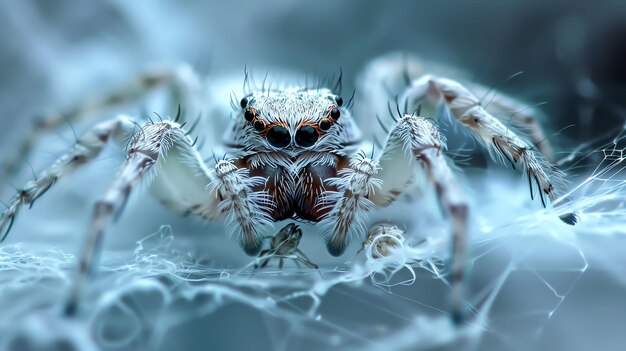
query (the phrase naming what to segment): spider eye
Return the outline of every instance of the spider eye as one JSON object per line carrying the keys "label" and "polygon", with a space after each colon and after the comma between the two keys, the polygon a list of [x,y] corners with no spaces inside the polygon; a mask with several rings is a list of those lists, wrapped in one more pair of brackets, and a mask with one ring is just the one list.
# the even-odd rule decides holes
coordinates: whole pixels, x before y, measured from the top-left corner
{"label": "spider eye", "polygon": [[319,123],[319,128],[324,131],[325,131],[329,130],[332,124],[331,123],[328,119],[324,118],[326,119],[322,119]]}
{"label": "spider eye", "polygon": [[287,146],[291,142],[291,138],[288,130],[282,126],[276,125],[269,129],[266,135],[266,139],[273,147],[280,148]]}
{"label": "spider eye", "polygon": [[333,120],[338,120],[341,114],[339,109],[337,108],[333,108],[330,113],[331,118],[335,119]]}
{"label": "spider eye", "polygon": [[254,128],[257,132],[261,132],[265,130],[265,123],[263,121],[259,120],[258,120],[254,122],[253,126]]}
{"label": "spider eye", "polygon": [[300,146],[305,147],[309,147],[315,144],[319,136],[316,130],[312,126],[308,125],[302,125],[298,130],[295,137],[296,143]]}
{"label": "spider eye", "polygon": [[335,102],[336,102],[337,106],[341,107],[343,104],[343,100],[341,96],[336,95],[334,98]]}
{"label": "spider eye", "polygon": [[244,109],[246,108],[249,102],[248,97],[245,97],[241,99],[240,104],[241,108]]}
{"label": "spider eye", "polygon": [[246,110],[244,113],[244,117],[246,121],[250,122],[255,118],[255,114],[254,112],[250,110]]}

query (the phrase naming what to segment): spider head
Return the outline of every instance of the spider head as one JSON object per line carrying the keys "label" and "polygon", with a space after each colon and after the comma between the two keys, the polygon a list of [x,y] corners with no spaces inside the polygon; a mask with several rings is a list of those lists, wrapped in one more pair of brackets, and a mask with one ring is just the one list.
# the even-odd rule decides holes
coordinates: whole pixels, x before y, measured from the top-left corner
{"label": "spider head", "polygon": [[308,149],[315,149],[327,136],[338,135],[340,126],[339,119],[342,113],[340,109],[344,100],[327,89],[287,89],[278,91],[269,91],[254,93],[243,98],[240,102],[242,119],[241,123],[245,124],[244,132],[262,143],[271,149],[289,149],[293,150]]}

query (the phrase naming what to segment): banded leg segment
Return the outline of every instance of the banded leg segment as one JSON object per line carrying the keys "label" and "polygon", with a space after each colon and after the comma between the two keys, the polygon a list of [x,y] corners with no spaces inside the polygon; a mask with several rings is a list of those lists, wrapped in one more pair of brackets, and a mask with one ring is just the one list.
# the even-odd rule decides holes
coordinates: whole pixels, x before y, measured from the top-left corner
{"label": "banded leg segment", "polygon": [[[453,320],[457,323],[461,321],[464,313],[463,290],[464,282],[468,212],[468,206],[462,191],[453,173],[441,151],[444,146],[438,128],[432,121],[422,117],[406,115],[397,122],[390,134],[381,157],[380,163],[382,170],[379,174],[384,184],[401,184],[409,180],[408,176],[409,172],[395,172],[399,167],[406,166],[421,165],[429,181],[435,189],[439,201],[452,220],[452,290],[451,299]],[[373,202],[383,206],[395,201],[397,188],[383,186],[382,190],[370,197]]]}
{"label": "banded leg segment", "polygon": [[321,224],[331,228],[329,234],[324,237],[328,251],[334,256],[339,256],[344,252],[352,236],[366,232],[365,221],[366,213],[375,207],[374,203],[367,198],[381,188],[383,184],[381,180],[375,177],[380,168],[377,162],[362,153],[357,155],[349,162],[349,167],[342,169],[337,172],[338,177],[326,180],[327,184],[337,189],[337,191],[326,191],[320,196],[318,205],[323,213],[327,208],[331,209],[322,219]]}
{"label": "banded leg segment", "polygon": [[26,205],[31,207],[37,199],[50,189],[60,179],[70,173],[78,167],[96,158],[109,139],[115,139],[120,143],[124,142],[132,132],[134,125],[132,121],[127,117],[121,117],[100,123],[81,136],[73,147],[58,159],[48,168],[39,174],[36,179],[28,182],[13,198],[10,202],[8,209],[4,211],[0,217],[0,241],[4,240],[8,234],[17,215],[22,207]]}
{"label": "banded leg segment", "polygon": [[151,185],[150,191],[167,207],[185,215],[193,214],[211,220],[225,219],[229,233],[239,235],[240,245],[248,255],[254,255],[260,250],[262,241],[261,227],[272,222],[270,214],[274,211],[275,205],[272,196],[263,190],[256,191],[255,189],[264,189],[267,178],[258,176],[251,176],[247,168],[238,168],[235,164],[244,164],[238,160],[219,160],[212,171],[208,169],[189,137],[181,133],[180,138],[186,138],[187,142],[177,144],[169,150],[164,162],[159,164],[159,172]]}
{"label": "banded leg segment", "polygon": [[[422,60],[417,56],[410,53],[400,52],[395,52],[378,57],[369,63],[364,70],[359,81],[359,91],[356,117],[370,119],[364,123],[359,123],[368,131],[369,126],[376,126],[375,113],[382,117],[389,112],[389,102],[399,97],[407,88],[411,88],[413,80],[429,72],[436,75],[443,74],[456,77],[468,81],[468,74],[450,67],[443,66]],[[480,84],[468,82],[465,87],[474,95],[481,98],[485,109],[492,114],[501,115],[508,125],[514,125],[524,132],[532,143],[550,163],[554,163],[554,153],[553,148],[542,127],[538,117],[541,112],[519,100]],[[400,100],[397,107],[406,113],[410,113],[416,108],[415,101]],[[436,116],[435,106],[423,106],[424,115]]]}
{"label": "banded leg segment", "polygon": [[[174,196],[170,203],[187,200],[186,194],[193,193],[197,197],[202,197],[204,202],[210,203],[205,187],[210,182],[208,173],[193,145],[193,141],[176,122],[149,123],[133,134],[137,124],[127,117],[123,116],[100,123],[82,135],[74,146],[34,180],[28,183],[13,199],[10,206],[0,217],[0,228],[6,236],[20,208],[26,205],[32,205],[34,201],[52,187],[55,182],[81,165],[96,158],[107,142],[111,140],[126,148],[128,156],[120,172],[106,192],[95,205],[92,222],[82,251],[77,279],[74,283],[65,312],[70,315],[75,311],[84,280],[94,264],[105,229],[115,215],[121,212],[132,190],[140,180],[144,178],[157,162],[168,161],[170,167],[164,167],[164,178],[171,177],[166,179],[158,179],[161,185],[170,180],[174,169],[183,168],[178,174],[193,175],[186,179],[197,179],[194,184],[203,183],[200,187],[194,189],[192,185],[181,186],[176,193],[158,193],[163,196]],[[169,184],[170,188],[174,188],[176,184]],[[176,180],[186,180],[179,177]]]}
{"label": "banded leg segment", "polygon": [[61,127],[66,123],[71,123],[88,120],[100,113],[117,106],[123,105],[139,99],[159,87],[166,86],[171,87],[171,94],[176,103],[180,103],[184,97],[185,107],[189,113],[190,106],[202,106],[196,97],[200,84],[190,67],[180,66],[173,69],[157,70],[149,72],[126,83],[115,90],[88,100],[65,111],[45,114],[37,119],[20,144],[0,165],[0,181],[5,180],[13,176],[28,157],[34,145],[42,133]]}
{"label": "banded leg segment", "polygon": [[209,186],[211,193],[211,199],[218,201],[218,205],[209,216],[213,218],[228,218],[227,222],[232,224],[229,229],[230,233],[241,230],[240,245],[247,255],[257,255],[262,247],[262,235],[259,230],[262,225],[272,223],[271,213],[275,205],[270,195],[265,191],[253,191],[254,188],[265,184],[267,178],[256,176],[250,177],[248,168],[237,168],[231,160],[220,160],[215,167],[215,178]]}
{"label": "banded leg segment", "polygon": [[475,96],[485,97],[489,99],[483,107],[488,112],[493,115],[504,115],[507,124],[514,125],[519,129],[525,132],[529,139],[545,159],[552,164],[554,163],[554,150],[552,145],[540,123],[538,116],[541,113],[535,108],[510,97],[477,84],[467,87]]}
{"label": "banded leg segment", "polygon": [[101,198],[95,205],[94,209],[93,218],[80,257],[78,273],[71,289],[69,299],[64,312],[67,315],[73,315],[76,311],[80,294],[86,278],[98,261],[98,255],[101,249],[102,241],[106,227],[109,225],[115,215],[121,212],[132,190],[135,186],[145,175],[152,167],[157,160],[152,155],[141,152],[134,152],[124,164],[120,173]]}
{"label": "banded leg segment", "polygon": [[[531,197],[533,197],[533,182],[537,185],[538,195],[544,207],[546,206],[545,195],[555,204],[564,185],[563,173],[548,163],[535,148],[508,128],[505,124],[485,110],[477,97],[459,83],[448,79],[425,76],[413,82],[410,88],[406,90],[402,99],[414,104],[424,100],[433,104],[444,103],[454,117],[464,126],[468,128],[477,139],[487,146],[492,159],[510,163],[515,170],[517,164],[521,164],[522,168],[526,173],[530,184]],[[575,224],[577,220],[576,214],[569,213],[559,217],[567,224]]]}
{"label": "banded leg segment", "polygon": [[[156,175],[154,166],[169,161],[188,162],[193,165],[194,160],[193,155],[199,157],[193,146],[193,142],[177,122],[164,122],[147,124],[134,134],[127,146],[127,158],[117,176],[100,199],[95,203],[92,221],[80,256],[79,267],[76,278],[71,289],[69,299],[64,311],[67,316],[75,313],[85,280],[98,261],[98,257],[106,228],[123,210],[132,191],[142,180]],[[175,159],[171,156],[179,158],[184,154],[186,159]],[[201,174],[197,174],[197,178],[202,178]],[[170,156],[169,151],[175,151]]]}

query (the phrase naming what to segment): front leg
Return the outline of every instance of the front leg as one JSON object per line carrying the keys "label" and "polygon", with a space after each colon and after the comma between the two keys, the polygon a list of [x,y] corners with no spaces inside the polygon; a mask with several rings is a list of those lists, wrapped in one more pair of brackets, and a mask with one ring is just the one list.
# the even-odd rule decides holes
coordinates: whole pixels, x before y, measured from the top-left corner
{"label": "front leg", "polygon": [[328,251],[334,256],[339,256],[344,252],[349,242],[352,233],[358,235],[366,232],[365,222],[366,213],[376,206],[368,197],[373,195],[377,189],[382,188],[382,181],[374,177],[379,171],[378,163],[371,158],[366,157],[364,153],[359,153],[351,160],[348,167],[337,171],[338,177],[329,179],[325,182],[331,187],[335,187],[338,191],[325,191],[318,201],[318,205],[322,210],[331,209],[323,218],[322,224],[332,228],[329,234],[324,237]]}
{"label": "front leg", "polygon": [[406,115],[397,122],[391,131],[381,157],[381,166],[382,170],[379,174],[383,182],[382,190],[370,196],[371,201],[380,206],[388,205],[397,198],[411,181],[415,168],[421,166],[430,182],[435,189],[440,204],[450,217],[452,222],[452,249],[451,258],[453,262],[452,269],[452,286],[451,307],[453,320],[458,323],[462,320],[463,312],[463,287],[467,232],[468,210],[467,202],[459,185],[441,150],[445,147],[437,126],[429,119],[412,115]]}
{"label": "front leg", "polygon": [[256,176],[250,177],[248,168],[237,168],[231,160],[220,160],[215,167],[215,178],[209,186],[211,193],[211,198],[219,201],[216,210],[209,217],[217,217],[226,218],[227,222],[231,224],[229,229],[231,233],[241,230],[240,245],[247,255],[255,255],[260,251],[262,243],[262,236],[259,230],[262,225],[271,223],[272,219],[270,214],[275,206],[271,196],[265,191],[253,191],[254,188],[265,184],[267,178]]}

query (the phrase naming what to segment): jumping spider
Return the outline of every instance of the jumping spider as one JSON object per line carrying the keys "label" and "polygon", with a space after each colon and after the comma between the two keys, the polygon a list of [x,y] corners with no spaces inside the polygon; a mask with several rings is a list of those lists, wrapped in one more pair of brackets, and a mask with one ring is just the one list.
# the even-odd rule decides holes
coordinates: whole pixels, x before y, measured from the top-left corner
{"label": "jumping spider", "polygon": [[[416,107],[422,105],[432,111],[441,106],[489,150],[493,158],[522,166],[531,185],[536,184],[539,199],[557,200],[561,175],[532,145],[491,113],[498,108],[516,109],[519,103],[501,95],[485,108],[473,92],[487,90],[474,84],[470,89],[453,80],[430,75],[407,80],[398,92],[397,106],[408,106],[413,110],[403,112],[391,123],[379,122],[388,135],[376,154],[371,146],[373,140],[362,140],[357,124],[376,125],[375,116],[367,115],[352,117],[350,106],[333,88],[301,86],[256,89],[248,87],[244,97],[233,105],[236,115],[226,136],[229,159],[216,160],[211,168],[204,162],[190,133],[196,126],[186,127],[186,114],[177,113],[175,118],[143,123],[125,115],[98,123],[80,137],[74,146],[15,195],[0,218],[1,237],[6,237],[19,210],[25,205],[29,207],[58,181],[79,166],[94,160],[110,140],[125,148],[126,159],[117,176],[95,205],[93,218],[79,263],[79,273],[72,290],[66,313],[73,314],[86,275],[100,246],[106,227],[123,208],[130,194],[142,179],[151,179],[150,191],[166,206],[181,213],[196,215],[206,219],[226,221],[239,238],[242,249],[249,255],[257,255],[261,249],[263,228],[269,223],[295,219],[319,223],[328,252],[336,257],[346,250],[351,237],[363,237],[367,232],[366,214],[396,201],[412,181],[417,168],[422,168],[451,221],[453,293],[452,314],[457,322],[461,317],[463,308],[462,289],[468,214],[468,205],[444,154],[446,145],[433,115],[422,114]],[[196,80],[188,69],[149,74],[134,81],[125,88],[60,115],[44,116],[11,161],[24,159],[38,132],[61,125],[66,120],[76,121],[93,111],[128,101],[142,91],[165,85],[171,88],[174,96],[184,96]],[[275,243],[273,249],[278,254],[298,253],[296,246],[281,247]],[[401,70],[393,60],[383,64],[382,74]],[[575,224],[576,215],[568,214],[561,217],[565,223]],[[15,170],[15,162],[9,161],[4,169],[7,174]],[[535,125],[532,113],[525,111],[525,122]],[[284,234],[300,236],[301,232],[290,229]]]}

